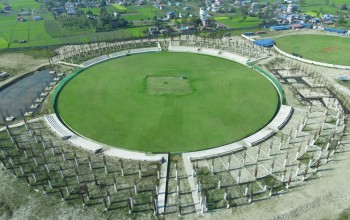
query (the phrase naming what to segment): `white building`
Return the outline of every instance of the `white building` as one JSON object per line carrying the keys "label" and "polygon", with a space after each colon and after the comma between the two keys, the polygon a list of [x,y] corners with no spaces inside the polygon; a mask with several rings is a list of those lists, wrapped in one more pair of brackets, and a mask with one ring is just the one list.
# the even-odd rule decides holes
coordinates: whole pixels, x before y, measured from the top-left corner
{"label": "white building", "polygon": [[289,4],[287,8],[287,13],[293,13],[298,11],[298,5],[294,4]]}
{"label": "white building", "polygon": [[200,18],[202,22],[203,26],[205,26],[208,15],[206,10],[204,8],[200,8],[200,13],[199,11]]}

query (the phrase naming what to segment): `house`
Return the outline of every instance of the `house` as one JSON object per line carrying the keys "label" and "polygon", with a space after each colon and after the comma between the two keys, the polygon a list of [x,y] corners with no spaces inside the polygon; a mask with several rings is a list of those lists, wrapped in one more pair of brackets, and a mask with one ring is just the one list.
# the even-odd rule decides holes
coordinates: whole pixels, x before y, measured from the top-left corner
{"label": "house", "polygon": [[254,14],[258,13],[260,9],[260,3],[254,2],[253,2],[250,8],[249,13]]}
{"label": "house", "polygon": [[176,16],[175,12],[171,11],[167,13],[167,17],[170,21],[170,19],[174,19]]}
{"label": "house", "polygon": [[290,4],[297,3],[300,1],[298,0],[284,0],[284,3]]}
{"label": "house", "polygon": [[289,25],[293,28],[291,29],[300,29],[304,28],[303,24],[295,23],[297,24],[293,24]]}
{"label": "house", "polygon": [[24,17],[17,17],[17,22],[25,22],[26,21]]}
{"label": "house", "polygon": [[26,16],[30,15],[29,11],[24,11],[22,12],[21,12],[17,15],[20,16]]}
{"label": "house", "polygon": [[289,25],[282,25],[280,26],[272,26],[271,25],[270,30],[277,31],[284,30],[288,30],[292,27]]}
{"label": "house", "polygon": [[324,22],[324,24],[329,25],[334,25],[335,22],[332,20],[328,20]]}
{"label": "house", "polygon": [[33,20],[36,21],[38,21],[42,19],[41,16],[33,16]]}
{"label": "house", "polygon": [[62,8],[53,8],[51,9],[52,11],[55,15],[59,15],[65,12],[65,9],[61,7]]}
{"label": "house", "polygon": [[10,76],[11,75],[6,72],[1,72],[0,70],[0,78],[2,78],[2,79]]}
{"label": "house", "polygon": [[160,10],[165,10],[166,9],[166,5],[164,4],[157,4],[154,6]]}
{"label": "house", "polygon": [[73,3],[67,2],[65,5],[66,13],[69,15],[74,15],[76,14],[75,5]]}
{"label": "house", "polygon": [[287,15],[287,20],[289,24],[290,24],[294,23],[295,19],[295,16],[293,15],[289,15],[288,17]]}
{"label": "house", "polygon": [[4,6],[3,9],[6,13],[6,11],[11,11],[13,9],[9,6]]}
{"label": "house", "polygon": [[293,13],[298,11],[298,5],[294,4],[289,4],[287,8],[287,13]]}
{"label": "house", "polygon": [[341,34],[346,34],[349,32],[347,31],[342,29],[332,28],[325,27],[324,30],[324,31],[336,33]]}
{"label": "house", "polygon": [[312,20],[311,18],[311,23],[314,24],[320,24],[321,22],[322,21],[318,18],[313,18]]}
{"label": "house", "polygon": [[202,22],[202,25],[205,26],[206,26],[208,18],[208,16],[207,12],[204,8],[200,8],[200,13],[199,11],[200,18]]}

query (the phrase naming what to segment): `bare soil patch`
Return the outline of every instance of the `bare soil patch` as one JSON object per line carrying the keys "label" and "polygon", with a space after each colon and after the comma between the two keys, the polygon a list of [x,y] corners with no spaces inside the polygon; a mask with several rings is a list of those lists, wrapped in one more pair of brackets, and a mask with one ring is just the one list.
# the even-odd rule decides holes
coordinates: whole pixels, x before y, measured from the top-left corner
{"label": "bare soil patch", "polygon": [[25,72],[27,72],[38,66],[49,62],[48,61],[47,59],[39,58],[35,58],[29,55],[27,55],[20,53],[10,53],[6,54],[0,55],[0,70],[6,69],[9,73],[14,74]]}
{"label": "bare soil patch", "polygon": [[329,47],[323,48],[322,51],[325,52],[330,52],[335,51],[341,49],[339,47],[335,46],[331,46]]}

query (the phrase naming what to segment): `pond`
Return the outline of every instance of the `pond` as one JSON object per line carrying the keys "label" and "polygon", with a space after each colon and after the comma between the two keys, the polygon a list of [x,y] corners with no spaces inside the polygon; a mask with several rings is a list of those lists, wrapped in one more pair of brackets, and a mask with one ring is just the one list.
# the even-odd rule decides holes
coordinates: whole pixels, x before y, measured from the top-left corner
{"label": "pond", "polygon": [[[26,112],[30,107],[35,99],[38,98],[41,93],[53,79],[53,75],[47,70],[41,70],[28,75],[23,78],[19,79],[15,82],[1,89],[0,90],[0,111],[5,117],[10,116],[14,116],[16,119],[21,118],[21,111]],[[0,123],[4,122],[0,116]],[[36,110],[36,111],[40,110],[41,106]]]}

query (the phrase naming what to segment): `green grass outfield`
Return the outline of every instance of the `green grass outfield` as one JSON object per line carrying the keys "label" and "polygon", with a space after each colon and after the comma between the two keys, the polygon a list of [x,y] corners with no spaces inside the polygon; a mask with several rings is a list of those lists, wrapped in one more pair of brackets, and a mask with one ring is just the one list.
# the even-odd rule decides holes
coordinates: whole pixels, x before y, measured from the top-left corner
{"label": "green grass outfield", "polygon": [[[58,111],[65,122],[73,129],[79,133],[94,140],[114,146],[134,150],[150,152],[173,152],[192,151],[210,148],[236,141],[254,133],[268,123],[275,114],[278,104],[278,95],[273,85],[260,74],[243,65],[223,59],[209,56],[183,53],[162,52],[127,56],[102,63],[86,70],[71,80],[63,89],[58,97]],[[181,75],[186,81],[181,82],[177,79]]]}
{"label": "green grass outfield", "polygon": [[279,37],[275,38],[276,46],[282,50],[288,53],[296,53],[302,55],[303,58],[311,60],[316,61],[333,64],[344,65],[350,66],[349,52],[350,50],[350,37],[342,37],[326,35],[315,35],[292,35]]}

